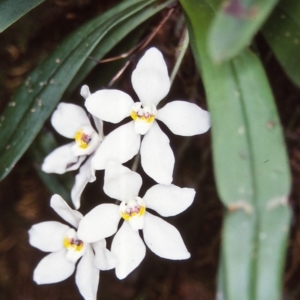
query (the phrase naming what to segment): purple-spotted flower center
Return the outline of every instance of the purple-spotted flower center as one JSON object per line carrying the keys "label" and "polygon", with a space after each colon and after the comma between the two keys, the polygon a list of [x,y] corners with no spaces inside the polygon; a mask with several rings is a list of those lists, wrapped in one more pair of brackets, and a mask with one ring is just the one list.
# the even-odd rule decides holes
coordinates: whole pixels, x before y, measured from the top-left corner
{"label": "purple-spotted flower center", "polygon": [[74,139],[75,139],[75,143],[73,147],[72,148],[73,153],[77,156],[82,155],[89,155],[95,151],[101,141],[101,139],[97,132],[90,126],[84,126],[79,129],[76,131]]}
{"label": "purple-spotted flower center", "polygon": [[86,149],[89,145],[92,139],[91,135],[90,135],[82,130],[78,130],[75,135],[75,141],[80,148]]}
{"label": "purple-spotted flower center", "polygon": [[77,234],[75,230],[70,228],[66,233],[63,240],[63,244],[65,249],[67,250],[66,257],[68,260],[76,262],[81,256],[85,253],[86,247],[85,243],[82,240],[78,239]]}
{"label": "purple-spotted flower center", "polygon": [[144,201],[139,197],[134,197],[136,198],[126,202],[124,200],[120,205],[120,213],[122,218],[130,223],[131,227],[135,230],[142,229],[144,224],[144,215],[146,211],[146,207]]}
{"label": "purple-spotted flower center", "polygon": [[149,130],[152,124],[156,117],[157,111],[156,107],[154,105],[150,106],[146,106],[142,107],[142,103],[140,102],[136,102],[132,107],[130,116],[134,121],[134,127],[136,132],[143,135]]}

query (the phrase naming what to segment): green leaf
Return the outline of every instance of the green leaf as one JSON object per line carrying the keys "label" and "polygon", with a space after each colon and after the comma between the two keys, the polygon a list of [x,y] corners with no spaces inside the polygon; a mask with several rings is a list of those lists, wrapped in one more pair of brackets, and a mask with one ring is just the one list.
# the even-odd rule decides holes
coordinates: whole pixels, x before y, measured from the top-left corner
{"label": "green leaf", "polygon": [[282,67],[293,83],[300,87],[300,11],[300,1],[287,0],[279,3],[265,25],[262,30],[263,35]]}
{"label": "green leaf", "polygon": [[0,33],[2,32],[20,18],[35,7],[41,3],[45,1],[46,0],[25,0],[27,1],[21,0],[1,0],[0,3]]}
{"label": "green leaf", "polygon": [[[100,44],[97,45],[90,55],[92,57],[99,60],[101,58],[107,53],[119,42],[131,31],[143,22],[173,2],[174,1],[168,1],[160,5],[155,5],[146,7],[135,15],[134,18],[128,18],[116,25],[103,39]],[[70,84],[70,90],[74,90],[74,87],[78,86],[87,75],[96,65],[94,60],[89,59],[84,62],[73,81]],[[120,49],[119,54],[122,54],[122,49]]]}
{"label": "green leaf", "polygon": [[[109,11],[87,23],[73,33],[39,66],[30,74],[25,82],[19,89],[0,118],[0,133],[1,137],[0,146],[0,179],[3,179],[10,171],[17,161],[29,146],[54,108],[64,92],[76,74],[87,58],[102,40],[116,26],[125,19],[130,18],[134,20],[135,13],[140,12],[153,2],[155,7],[155,0],[141,1],[132,0],[123,2]],[[109,36],[113,39],[116,37],[113,33]],[[102,47],[107,47],[103,43]],[[119,39],[120,38],[116,38],[116,43]],[[125,35],[126,31],[121,33]]]}
{"label": "green leaf", "polygon": [[180,0],[186,13],[193,52],[200,71],[202,75],[212,120],[212,134],[214,165],[217,187],[221,200],[229,210],[225,213],[222,236],[222,259],[224,276],[222,280],[226,287],[220,287],[225,293],[224,299],[240,300],[242,295],[245,300],[255,299],[260,300],[279,299],[281,292],[283,264],[285,255],[290,217],[290,210],[287,204],[286,199],[290,190],[290,176],[287,156],[280,123],[271,90],[261,63],[257,57],[249,51],[245,50],[233,60],[216,66],[207,50],[207,45],[209,30],[215,11],[205,0]]}
{"label": "green leaf", "polygon": [[273,299],[279,299],[282,287],[282,276],[286,247],[287,238],[289,233],[290,219],[290,210],[287,204],[287,198],[291,187],[289,166],[280,121],[276,109],[272,93],[266,76],[261,63],[255,55],[245,52],[233,61],[234,68],[238,76],[241,94],[244,95],[242,100],[245,108],[245,115],[248,123],[249,141],[252,159],[252,175],[254,183],[255,200],[258,220],[256,226],[256,246],[255,287],[255,297],[262,300]]}
{"label": "green leaf", "polygon": [[212,59],[216,62],[224,61],[232,58],[251,43],[252,39],[268,16],[278,1],[279,0],[230,0],[220,7],[218,12],[212,22],[210,32],[208,38],[208,48]]}
{"label": "green leaf", "polygon": [[227,298],[225,297],[226,291],[225,273],[224,266],[224,262],[222,256],[222,254],[219,261],[218,273],[217,284],[218,289],[217,290],[216,296],[216,300],[224,300]]}

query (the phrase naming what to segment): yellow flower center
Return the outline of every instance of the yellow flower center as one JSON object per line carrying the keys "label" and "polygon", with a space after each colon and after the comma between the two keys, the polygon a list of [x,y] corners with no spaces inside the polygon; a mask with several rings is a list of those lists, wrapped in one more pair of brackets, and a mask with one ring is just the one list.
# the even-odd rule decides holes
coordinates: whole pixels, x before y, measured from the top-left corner
{"label": "yellow flower center", "polygon": [[154,105],[148,106],[143,106],[141,102],[137,102],[132,106],[130,115],[131,117],[134,121],[134,130],[139,134],[143,135],[147,133],[152,125],[156,117],[157,111],[156,107]]}
{"label": "yellow flower center", "polygon": [[80,130],[76,132],[75,137],[75,141],[80,148],[86,149],[89,145],[92,139],[90,135],[89,135],[82,131],[84,130]]}
{"label": "yellow flower center", "polygon": [[122,202],[120,206],[120,213],[122,218],[127,221],[131,220],[133,218],[140,217],[144,215],[146,211],[146,207],[143,201],[140,197],[136,197],[134,200],[130,200],[128,203]]}
{"label": "yellow flower center", "polygon": [[66,249],[71,250],[71,249],[75,251],[81,251],[84,245],[83,241],[82,241],[78,239],[73,238],[65,237],[63,241],[63,244]]}
{"label": "yellow flower center", "polygon": [[134,121],[138,120],[143,121],[148,123],[152,123],[154,121],[155,117],[155,115],[147,112],[142,112],[140,115],[139,112],[135,111],[132,110],[131,113],[131,117]]}
{"label": "yellow flower center", "polygon": [[143,216],[145,214],[146,208],[145,206],[135,206],[137,207],[126,209],[128,210],[124,211],[121,212],[121,216],[124,220],[129,221],[131,218],[139,216]]}

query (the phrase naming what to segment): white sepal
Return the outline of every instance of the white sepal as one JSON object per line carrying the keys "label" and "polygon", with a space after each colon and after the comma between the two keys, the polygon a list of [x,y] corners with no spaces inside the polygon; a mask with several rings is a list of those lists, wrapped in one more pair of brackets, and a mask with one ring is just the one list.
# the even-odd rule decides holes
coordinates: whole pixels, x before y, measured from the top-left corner
{"label": "white sepal", "polygon": [[140,135],[135,133],[133,126],[133,122],[130,122],[119,127],[113,131],[105,137],[102,143],[96,151],[93,158],[92,163],[93,167],[97,170],[105,169],[107,162],[111,160],[116,161],[122,163],[126,162],[132,158],[138,153],[140,146]]}
{"label": "white sepal", "polygon": [[90,122],[84,109],[74,104],[60,102],[57,108],[52,115],[51,120],[52,125],[58,133],[65,137],[73,139],[78,129],[83,126],[91,126]]}
{"label": "white sepal", "polygon": [[80,293],[85,300],[97,300],[97,293],[99,281],[99,271],[94,264],[94,255],[90,246],[88,246],[85,254],[78,263],[75,278],[76,284],[78,288]]}
{"label": "white sepal", "polygon": [[174,101],[165,105],[162,109],[158,110],[157,119],[165,123],[173,133],[178,135],[185,136],[191,136],[203,133],[207,131],[210,127],[210,114],[195,104],[184,101]]}
{"label": "white sepal", "polygon": [[93,115],[104,121],[113,123],[117,123],[121,121],[126,117],[130,117],[130,110],[134,102],[131,97],[127,94],[121,91],[117,90],[108,90],[104,89],[96,92],[90,95],[86,100],[85,105],[88,111]]}
{"label": "white sepal", "polygon": [[87,98],[91,95],[89,88],[87,85],[83,85],[81,88],[80,93],[80,95],[86,99]]}
{"label": "white sepal", "polygon": [[54,210],[57,214],[70,224],[76,228],[77,228],[79,223],[83,216],[82,215],[79,211],[71,209],[62,197],[57,194],[56,194],[52,196],[50,201],[50,205]]}
{"label": "white sepal", "polygon": [[161,257],[164,258],[176,260],[187,259],[190,257],[190,253],[188,252],[186,247],[178,230],[172,225],[166,222],[160,218],[153,215],[148,212],[145,213],[144,222],[145,222],[143,232],[144,240],[145,242],[152,252]]}
{"label": "white sepal", "polygon": [[112,253],[116,256],[117,260],[117,264],[115,269],[116,271],[116,275],[119,279],[123,279],[137,267],[145,257],[146,248],[142,240],[139,235],[138,231],[133,231],[128,223],[124,222],[119,230],[115,236],[113,240],[111,249]]}
{"label": "white sepal", "polygon": [[75,263],[67,260],[65,257],[66,249],[63,249],[56,252],[53,252],[49,254],[42,259],[37,266],[34,271],[33,277],[34,281],[38,284],[47,284],[59,282],[64,280],[72,275],[75,269]]}
{"label": "white sepal", "polygon": [[115,256],[107,249],[106,248],[106,242],[105,240],[101,240],[101,241],[93,243],[92,246],[95,252],[95,255],[94,262],[98,269],[103,270],[109,270],[113,268],[115,268],[117,262]]}
{"label": "white sepal", "polygon": [[72,148],[75,144],[75,142],[73,142],[59,147],[54,150],[45,158],[41,167],[42,170],[47,173],[53,173],[62,174],[68,171],[77,170],[85,158],[87,156],[81,156],[79,157],[73,154]]}
{"label": "white sepal", "polygon": [[92,182],[95,181],[96,177],[95,176],[95,172],[92,168],[91,163],[92,155],[81,167],[78,174],[76,175],[75,179],[75,183],[71,191],[71,197],[73,204],[76,209],[80,209],[80,205],[81,195],[88,182]]}
{"label": "white sepal", "polygon": [[146,193],[143,198],[147,208],[153,209],[161,215],[165,217],[173,216],[178,214],[182,212],[188,208],[192,203],[194,199],[195,195],[195,190],[190,188],[181,188],[172,184],[168,185],[157,184],[157,185],[151,187]]}
{"label": "white sepal", "polygon": [[63,248],[63,243],[62,243],[64,236],[66,232],[70,227],[66,225],[56,221],[47,221],[39,223],[33,225],[28,232],[29,234],[29,241],[30,245],[37,248],[42,251],[47,252],[52,252],[57,251]]}
{"label": "white sepal", "polygon": [[141,164],[145,172],[152,178],[157,182],[163,184],[170,184],[173,179],[173,171],[175,160],[173,152],[169,144],[169,139],[163,131],[158,126],[157,122],[154,122],[153,125],[148,132],[144,137],[141,146]]}
{"label": "white sepal", "polygon": [[154,104],[156,106],[168,93],[170,89],[170,81],[166,64],[162,55],[160,51],[155,48],[150,48],[139,61],[136,68],[133,72],[131,78],[133,87],[143,105],[150,105]]}
{"label": "white sepal", "polygon": [[102,204],[97,206],[84,216],[79,225],[77,233],[79,238],[85,242],[92,243],[106,238],[112,235],[117,231],[118,225],[120,219],[119,206],[114,204]]}
{"label": "white sepal", "polygon": [[132,171],[128,168],[116,162],[109,161],[105,170],[104,185],[103,189],[106,194],[110,197],[122,201],[127,201],[137,196],[142,185],[142,180],[141,176],[137,173]]}

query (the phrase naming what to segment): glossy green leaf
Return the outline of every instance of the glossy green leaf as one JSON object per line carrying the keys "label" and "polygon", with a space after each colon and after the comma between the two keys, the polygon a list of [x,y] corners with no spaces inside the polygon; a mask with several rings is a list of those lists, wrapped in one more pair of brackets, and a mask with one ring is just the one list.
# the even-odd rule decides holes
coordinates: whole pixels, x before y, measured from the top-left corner
{"label": "glossy green leaf", "polygon": [[262,29],[263,34],[270,47],[284,70],[291,80],[298,86],[300,86],[300,10],[300,2],[293,0],[287,0],[279,3],[265,25]]}
{"label": "glossy green leaf", "polygon": [[287,155],[285,149],[281,126],[277,113],[272,94],[264,71],[262,65],[254,54],[249,55],[245,52],[233,61],[235,71],[239,76],[239,82],[247,119],[249,131],[249,143],[251,148],[252,162],[252,167],[254,182],[255,201],[258,218],[256,226],[256,260],[254,284],[255,288],[255,299],[279,299],[282,287],[282,276],[284,264],[287,238],[289,233],[290,219],[290,210],[287,204],[287,200],[290,190],[290,174]]}
{"label": "glossy green leaf", "polygon": [[[111,30],[125,19],[130,18],[134,20],[135,13],[140,12],[152,3],[155,7],[155,0],[141,1],[131,0],[123,2],[106,13],[98,17],[87,23],[73,33],[39,66],[32,72],[10,102],[0,118],[0,132],[1,136],[0,147],[0,179],[4,178],[31,143],[39,131],[43,124],[55,107],[64,92],[76,74],[87,58],[107,34],[111,33],[110,38],[115,40],[117,44],[119,32],[114,35]],[[122,31],[123,36],[127,33]],[[101,46],[106,47],[105,43]]]}
{"label": "glossy green leaf", "polygon": [[231,0],[224,2],[224,5],[220,6],[217,13],[212,22],[208,39],[208,47],[211,56],[215,62],[221,62],[232,58],[237,55],[240,51],[244,49],[251,43],[252,39],[268,16],[278,1],[279,0]]}
{"label": "glossy green leaf", "polygon": [[[94,58],[99,60],[101,58],[107,53],[129,32],[158,12],[169,5],[174,1],[170,0],[162,4],[158,5],[153,5],[146,7],[138,13],[134,15],[134,18],[128,18],[118,24],[105,36],[101,42],[101,44],[97,45],[90,55],[90,57]],[[74,89],[74,87],[78,86],[91,70],[95,67],[96,63],[93,59],[88,59],[90,60],[86,60],[79,70],[77,75],[74,79],[70,84],[70,90]],[[118,54],[122,54],[124,52],[121,48]]]}
{"label": "glossy green leaf", "polygon": [[20,18],[35,7],[41,3],[45,1],[46,0],[1,0],[0,3],[0,32],[2,32]]}
{"label": "glossy green leaf", "polygon": [[245,50],[233,60],[219,65],[214,64],[207,50],[207,44],[210,25],[212,21],[216,10],[210,1],[180,0],[187,16],[192,47],[196,61],[202,75],[212,120],[212,133],[214,166],[217,186],[220,197],[229,210],[225,213],[222,237],[222,258],[224,267],[225,299],[240,300],[242,294],[244,299],[266,300],[279,298],[281,291],[282,274],[286,248],[286,242],[290,220],[290,211],[286,201],[290,188],[290,177],[287,157],[280,123],[271,90],[261,63],[257,57],[249,51]]}

